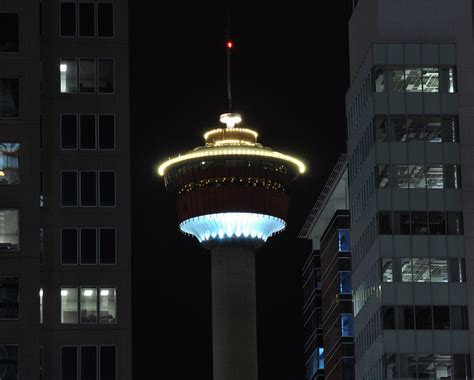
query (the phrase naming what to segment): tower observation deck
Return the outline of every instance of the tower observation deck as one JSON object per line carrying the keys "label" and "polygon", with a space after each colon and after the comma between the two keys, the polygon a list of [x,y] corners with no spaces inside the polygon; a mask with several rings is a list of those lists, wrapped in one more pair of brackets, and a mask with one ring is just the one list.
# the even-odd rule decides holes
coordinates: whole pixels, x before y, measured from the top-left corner
{"label": "tower observation deck", "polygon": [[220,116],[220,121],[227,127],[213,129],[204,134],[205,145],[163,162],[158,168],[158,174],[164,177],[165,187],[175,194],[179,228],[184,233],[196,237],[203,246],[211,250],[212,274],[213,359],[214,380],[254,380],[258,379],[257,370],[256,308],[255,295],[255,249],[263,245],[268,238],[284,230],[286,226],[289,198],[288,191],[290,184],[296,176],[305,172],[305,165],[298,159],[263,146],[257,141],[258,135],[254,130],[238,126],[243,119],[237,113],[225,113]]}

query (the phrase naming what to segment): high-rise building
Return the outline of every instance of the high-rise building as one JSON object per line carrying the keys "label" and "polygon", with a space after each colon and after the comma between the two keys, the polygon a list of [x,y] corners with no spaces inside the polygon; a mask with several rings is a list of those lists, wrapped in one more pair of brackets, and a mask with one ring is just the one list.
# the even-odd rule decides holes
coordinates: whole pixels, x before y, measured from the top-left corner
{"label": "high-rise building", "polygon": [[474,83],[473,2],[469,0],[358,0],[349,23],[350,55],[350,88],[346,97],[348,129],[348,158],[352,249],[353,253],[354,327],[357,379],[412,379],[421,378],[444,379],[472,379],[474,294],[472,287],[473,276],[474,208],[474,136],[472,129],[474,110]]}
{"label": "high-rise building", "polygon": [[177,214],[180,231],[197,238],[202,245],[211,251],[213,366],[214,380],[258,380],[257,349],[255,275],[255,250],[263,245],[267,239],[285,228],[289,202],[288,189],[294,177],[306,170],[304,164],[295,158],[275,151],[257,142],[258,133],[253,130],[236,126],[243,120],[239,114],[227,113],[221,115],[220,120],[227,127],[214,129],[204,133],[205,145],[166,161],[159,166],[158,174],[164,176],[165,186],[176,195]]}
{"label": "high-rise building", "polygon": [[128,76],[128,5],[126,0],[81,1],[69,0],[5,0],[0,2],[0,365],[0,378],[12,380],[62,379],[66,380],[90,379],[99,380],[131,379],[130,230]]}
{"label": "high-rise building", "polygon": [[347,159],[344,153],[338,161],[299,234],[299,238],[311,239],[312,243],[312,251],[303,267],[304,307],[305,349],[306,380],[330,379],[339,380],[355,380],[354,373],[353,315],[352,298],[352,283],[350,239],[350,225],[347,172]]}

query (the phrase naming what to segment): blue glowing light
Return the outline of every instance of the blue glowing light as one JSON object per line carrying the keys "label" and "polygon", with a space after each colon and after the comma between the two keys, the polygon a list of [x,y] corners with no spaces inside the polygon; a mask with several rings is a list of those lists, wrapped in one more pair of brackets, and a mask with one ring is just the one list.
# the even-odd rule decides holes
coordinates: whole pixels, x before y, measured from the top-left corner
{"label": "blue glowing light", "polygon": [[266,241],[272,235],[283,230],[286,225],[285,221],[279,218],[273,216],[262,214],[239,212],[234,213],[220,213],[204,215],[188,219],[182,222],[179,227],[184,232],[195,236],[201,242],[217,239],[241,238],[242,239],[254,239]]}

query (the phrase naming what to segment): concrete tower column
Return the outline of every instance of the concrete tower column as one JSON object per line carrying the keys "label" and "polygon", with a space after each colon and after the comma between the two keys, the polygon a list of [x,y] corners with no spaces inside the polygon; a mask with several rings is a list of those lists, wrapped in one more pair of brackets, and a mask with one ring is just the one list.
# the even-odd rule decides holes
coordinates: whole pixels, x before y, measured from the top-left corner
{"label": "concrete tower column", "polygon": [[211,249],[212,273],[212,307],[213,329],[213,366],[214,380],[258,380],[257,351],[256,306],[255,268],[255,249],[250,246],[220,246]]}

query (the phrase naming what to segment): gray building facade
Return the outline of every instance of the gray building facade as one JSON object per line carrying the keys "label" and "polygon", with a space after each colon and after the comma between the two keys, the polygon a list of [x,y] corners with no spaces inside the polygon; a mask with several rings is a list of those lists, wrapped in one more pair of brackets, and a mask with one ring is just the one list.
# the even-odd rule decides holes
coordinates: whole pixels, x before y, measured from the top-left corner
{"label": "gray building facade", "polygon": [[0,6],[0,305],[0,378],[5,379],[131,379],[130,223],[128,41],[128,4],[126,0],[80,1],[45,0],[34,2],[27,0],[1,0]]}
{"label": "gray building facade", "polygon": [[357,379],[466,379],[471,378],[474,316],[473,270],[474,204],[474,136],[471,130],[474,113],[474,78],[473,3],[468,0],[451,1],[435,0],[360,0],[355,3],[349,26],[351,85],[346,97],[348,136],[348,157],[353,263],[354,329]]}

